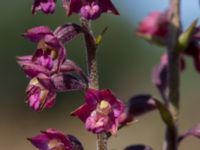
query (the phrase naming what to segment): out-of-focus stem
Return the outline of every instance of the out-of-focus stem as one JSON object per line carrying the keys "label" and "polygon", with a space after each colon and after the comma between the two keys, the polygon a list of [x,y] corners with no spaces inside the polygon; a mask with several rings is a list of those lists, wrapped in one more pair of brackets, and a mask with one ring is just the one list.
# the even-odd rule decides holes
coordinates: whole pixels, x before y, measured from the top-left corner
{"label": "out-of-focus stem", "polygon": [[168,67],[169,71],[169,100],[178,110],[179,108],[179,79],[180,81],[179,72],[179,53],[177,49],[177,45],[178,37],[180,33],[181,28],[180,17],[180,0],[170,0],[170,23],[169,32],[168,47],[169,69]]}
{"label": "out-of-focus stem", "polygon": [[[89,78],[88,76],[89,84],[89,88],[99,89],[98,77],[97,60],[97,47],[96,43],[95,38],[93,35],[90,25],[88,21],[82,21],[82,24],[84,32],[84,37],[86,46],[87,54],[87,62],[88,72]],[[99,133],[101,134],[97,134],[97,141],[96,146],[97,144],[97,150],[107,150],[107,137],[106,133]]]}
{"label": "out-of-focus stem", "polygon": [[168,50],[168,55],[169,63],[168,67],[169,73],[168,79],[169,89],[169,95],[167,104],[166,104],[170,111],[174,117],[174,122],[176,123],[172,126],[167,126],[166,129],[166,133],[164,146],[164,150],[178,150],[178,144],[177,140],[178,134],[178,127],[177,122],[179,107],[179,87],[180,77],[179,72],[180,74],[179,65],[179,53],[176,48],[177,48],[177,43],[181,28],[180,17],[180,1],[182,0],[170,0],[170,17],[169,36],[167,48]]}

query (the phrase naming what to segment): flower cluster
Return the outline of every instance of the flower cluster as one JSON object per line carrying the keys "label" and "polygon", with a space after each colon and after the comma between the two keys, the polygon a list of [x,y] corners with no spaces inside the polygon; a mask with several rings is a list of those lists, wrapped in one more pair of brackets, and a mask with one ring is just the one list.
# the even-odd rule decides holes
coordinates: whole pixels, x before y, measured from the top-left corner
{"label": "flower cluster", "polygon": [[[64,7],[66,11],[68,16],[69,16],[73,13],[81,14],[80,15],[80,17],[89,20],[94,20],[100,17],[101,14],[105,12],[108,13],[112,13],[116,15],[118,15],[119,14],[117,10],[114,6],[110,0],[63,0],[63,7]],[[52,13],[54,13],[56,5],[56,0],[34,0],[34,3],[32,7],[32,13],[35,14],[36,12],[37,11],[41,11],[47,14]]]}
{"label": "flower cluster", "polygon": [[[158,109],[164,122],[169,130],[166,134],[175,135],[172,139],[165,138],[173,141],[165,141],[166,146],[169,143],[177,144],[187,136],[191,135],[199,138],[199,125],[194,127],[177,138],[177,128],[175,116],[177,110],[173,109],[173,105],[178,99],[178,88],[175,83],[174,89],[172,88],[174,80],[178,82],[178,72],[186,69],[185,57],[190,56],[194,62],[195,69],[200,73],[200,26],[197,26],[197,21],[194,21],[186,31],[182,31],[180,26],[174,34],[175,38],[171,37],[170,29],[176,28],[171,21],[173,15],[178,17],[178,14],[174,15],[172,9],[162,12],[156,11],[151,13],[140,22],[136,34],[148,41],[173,50],[162,55],[160,62],[153,70],[152,77],[153,82],[158,89],[164,101],[163,103],[150,94],[142,94],[131,97],[128,102],[128,107],[114,95],[112,91],[108,89],[99,90],[96,57],[97,48],[101,40],[103,34],[107,29],[106,27],[98,37],[94,36],[89,21],[98,19],[103,13],[111,13],[115,15],[119,15],[118,11],[113,4],[111,0],[62,0],[62,4],[68,17],[75,13],[80,16],[81,25],[70,23],[57,27],[54,31],[46,26],[40,26],[29,29],[23,36],[37,45],[33,54],[24,56],[17,57],[17,61],[23,71],[30,80],[26,90],[27,98],[27,102],[30,107],[36,111],[40,111],[46,108],[51,108],[55,104],[57,92],[66,92],[74,90],[83,90],[85,97],[85,103],[71,113],[71,115],[77,117],[84,123],[87,130],[95,134],[98,134],[97,149],[106,149],[105,142],[109,136],[117,134],[118,129],[126,125],[130,122],[135,120],[135,118],[153,110]],[[83,147],[77,138],[71,135],[67,135],[55,129],[50,128],[33,137],[28,139],[34,146],[40,150],[83,150]],[[87,58],[87,65],[89,74],[86,76],[82,69],[73,61],[68,58],[66,45],[82,32],[86,46]],[[32,7],[32,15],[40,11],[46,14],[54,14],[57,0],[34,0]],[[143,145],[132,145],[124,149],[138,149],[152,150],[151,147]],[[175,77],[170,73],[175,69]],[[169,62],[171,58],[175,58],[175,64],[173,61]],[[170,83],[170,89],[168,90],[168,83]],[[173,39],[172,45],[169,38]],[[172,67],[174,64],[175,68]]]}
{"label": "flower cluster", "polygon": [[[27,102],[30,107],[36,111],[40,111],[46,108],[51,108],[55,103],[57,93],[75,90],[82,90],[85,94],[85,104],[80,107],[71,113],[74,116],[76,116],[84,122],[87,130],[97,134],[101,133],[112,134],[116,134],[120,124],[124,121],[125,111],[125,106],[122,101],[115,97],[113,93],[109,90],[100,90],[88,88],[92,81],[90,79],[90,75],[86,76],[80,67],[74,62],[68,58],[67,51],[64,45],[68,43],[81,33],[83,32],[87,47],[96,47],[96,38],[91,33],[86,24],[87,24],[89,20],[94,20],[100,17],[102,13],[111,13],[117,15],[119,14],[117,10],[110,0],[63,0],[62,2],[68,16],[72,15],[74,13],[79,14],[83,25],[79,25],[71,23],[60,26],[53,31],[48,26],[43,26],[33,27],[23,34],[24,37],[37,45],[35,52],[31,55],[17,57],[17,61],[23,71],[30,80],[26,90],[27,98]],[[83,150],[81,143],[74,137],[70,135],[66,135],[55,129],[51,128],[34,137],[28,139],[35,147],[41,150]],[[34,0],[31,13],[36,14],[37,11],[41,11],[46,14],[50,14],[54,13],[56,6],[56,0]],[[87,41],[91,41],[88,45]]]}
{"label": "flower cluster", "polygon": [[[54,32],[47,27],[41,26],[30,29],[24,34],[26,38],[37,44],[37,48],[34,54],[32,55],[18,57],[18,63],[26,74],[30,79],[30,81],[26,91],[27,95],[27,102],[32,109],[39,111],[45,108],[50,108],[54,105],[57,91],[58,92],[74,90],[80,90],[86,88],[86,83],[84,82],[85,76],[82,70],[71,60],[66,58],[66,50],[64,46],[64,42],[68,42],[60,39],[68,39],[61,36],[63,35],[67,36],[67,34],[71,34],[72,31],[65,34],[62,33],[65,31],[69,31],[72,25],[64,25]],[[72,75],[73,72],[81,76],[83,80]],[[79,30],[77,25],[75,29],[77,34],[81,31]]]}
{"label": "flower cluster", "polygon": [[[179,109],[179,72],[185,71],[186,67],[186,56],[192,57],[195,70],[199,73],[200,71],[200,47],[199,43],[200,37],[200,26],[197,25],[198,19],[194,20],[188,28],[184,31],[182,30],[180,14],[176,8],[181,6],[177,3],[171,3],[169,10],[162,12],[155,11],[151,13],[140,22],[136,32],[138,36],[143,38],[149,42],[157,45],[162,46],[169,49],[161,57],[159,64],[155,66],[152,72],[152,79],[153,83],[159,91],[163,102],[157,99],[150,94],[141,94],[133,97],[129,100],[127,118],[126,120],[132,120],[133,118],[150,111],[157,109],[160,113],[162,119],[168,128],[173,131],[167,130],[166,135],[177,133],[177,121]],[[192,128],[182,134],[175,136],[164,141],[166,149],[171,149],[173,146],[178,147],[178,146],[182,140],[189,136],[199,138],[199,134],[200,128],[199,124]],[[127,149],[147,149],[151,150],[153,148],[142,145],[134,145],[126,148]],[[174,141],[177,141],[178,145],[173,145]]]}
{"label": "flower cluster", "polygon": [[[157,44],[161,44],[166,47],[169,31],[168,32],[169,24],[169,11],[164,11],[166,12],[153,12],[151,13],[141,21],[137,30],[137,34],[142,37],[148,41],[153,42]],[[200,71],[200,52],[199,39],[200,39],[199,35],[200,27],[196,26],[192,28],[192,29],[190,37],[187,42],[187,45],[179,51],[180,66],[180,70],[184,71],[185,67],[185,56],[189,56],[193,59],[195,68],[199,73]],[[154,84],[158,87],[159,90],[164,91],[166,91],[163,89],[166,89],[167,85],[167,75],[168,73],[167,68],[168,62],[168,58],[167,54],[164,54],[161,59],[161,61],[159,65],[157,65],[153,71],[153,80]],[[184,32],[188,32],[190,31],[186,31]]]}

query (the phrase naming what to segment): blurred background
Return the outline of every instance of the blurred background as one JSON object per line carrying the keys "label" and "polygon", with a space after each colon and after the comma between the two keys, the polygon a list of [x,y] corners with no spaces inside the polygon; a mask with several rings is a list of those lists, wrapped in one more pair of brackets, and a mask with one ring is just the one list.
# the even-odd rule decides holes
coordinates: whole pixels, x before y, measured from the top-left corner
{"label": "blurred background", "polygon": [[[44,130],[51,127],[76,136],[81,140],[86,150],[95,150],[95,136],[85,131],[84,126],[80,120],[70,117],[69,113],[75,109],[83,103],[83,94],[79,92],[65,93],[58,94],[56,105],[52,109],[37,113],[30,109],[25,103],[25,91],[28,81],[24,74],[16,63],[16,56],[24,55],[33,53],[35,48],[34,44],[24,39],[21,35],[26,29],[39,25],[46,25],[54,29],[59,25],[70,22],[74,22],[79,23],[78,16],[66,17],[65,12],[61,5],[61,1],[58,0],[56,13],[52,15],[45,15],[39,12],[36,16],[32,16],[30,10],[33,0],[7,1],[1,1],[0,8],[0,54],[0,65],[1,69],[0,88],[0,140],[1,150],[33,150],[35,149],[25,138],[38,134],[40,130]],[[111,88],[121,100],[127,101],[131,96],[142,93],[151,93],[159,97],[158,92],[151,82],[151,75],[152,67],[158,63],[161,55],[165,50],[151,45],[135,36],[134,32],[140,19],[141,19],[153,10],[166,10],[168,5],[168,0],[142,0],[138,1],[134,0],[112,0],[121,14],[120,16],[104,15],[98,20],[93,23],[94,33],[100,33],[104,27],[109,26],[109,29],[104,38],[98,53],[99,66],[100,88]],[[164,133],[164,126],[157,111],[156,111],[139,118],[139,122],[121,130],[116,137],[112,137],[109,141],[109,150],[121,150],[131,144],[144,143],[150,145],[156,150],[161,150]],[[200,121],[200,74],[195,71],[190,58],[187,58],[187,68],[185,72],[181,74],[181,93],[180,132],[184,131]],[[200,8],[198,0],[182,0],[182,14],[184,29],[196,18],[200,16]],[[81,36],[66,46],[71,59],[76,61],[85,71],[85,55],[82,36]],[[200,141],[193,138],[188,138],[180,145],[180,150],[200,150]]]}

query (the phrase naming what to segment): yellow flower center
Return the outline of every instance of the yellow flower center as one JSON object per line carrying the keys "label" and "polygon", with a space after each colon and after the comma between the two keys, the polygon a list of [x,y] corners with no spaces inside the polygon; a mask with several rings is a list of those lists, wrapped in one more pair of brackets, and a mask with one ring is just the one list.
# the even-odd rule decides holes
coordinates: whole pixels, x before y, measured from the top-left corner
{"label": "yellow flower center", "polygon": [[105,116],[109,114],[111,111],[111,105],[109,104],[110,103],[105,100],[102,100],[98,106],[97,110],[101,115],[105,115]]}
{"label": "yellow flower center", "polygon": [[48,144],[48,148],[51,150],[65,150],[65,147],[63,143],[58,139],[53,139],[51,140],[50,140]]}
{"label": "yellow flower center", "polygon": [[50,49],[51,53],[51,57],[54,59],[56,59],[58,56],[57,50],[50,46],[46,44],[44,40],[41,40],[38,44],[37,48],[40,49],[42,49],[44,51],[49,51]]}
{"label": "yellow flower center", "polygon": [[40,104],[40,107],[43,108],[46,101],[46,99],[49,93],[49,91],[41,85],[37,78],[35,78],[37,77],[33,78],[30,82],[31,85],[39,87],[41,91],[40,92],[39,98],[41,106]]}
{"label": "yellow flower center", "polygon": [[34,78],[30,81],[31,86],[32,85],[33,85],[37,86],[39,82],[37,78],[36,77]]}
{"label": "yellow flower center", "polygon": [[43,89],[42,91],[41,89],[40,96],[40,101],[42,104],[45,103],[46,97],[47,99],[48,91],[48,90]]}

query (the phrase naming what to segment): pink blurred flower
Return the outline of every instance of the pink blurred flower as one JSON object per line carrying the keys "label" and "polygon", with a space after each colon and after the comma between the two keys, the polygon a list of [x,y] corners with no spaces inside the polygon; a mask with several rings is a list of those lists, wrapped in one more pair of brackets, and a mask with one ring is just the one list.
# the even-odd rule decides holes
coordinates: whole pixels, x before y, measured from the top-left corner
{"label": "pink blurred flower", "polygon": [[168,15],[168,11],[163,12],[155,11],[156,12],[152,12],[147,16],[140,22],[136,32],[138,33],[136,34],[147,39],[152,40],[158,40],[160,42],[165,43],[168,33],[168,28],[169,22]]}

